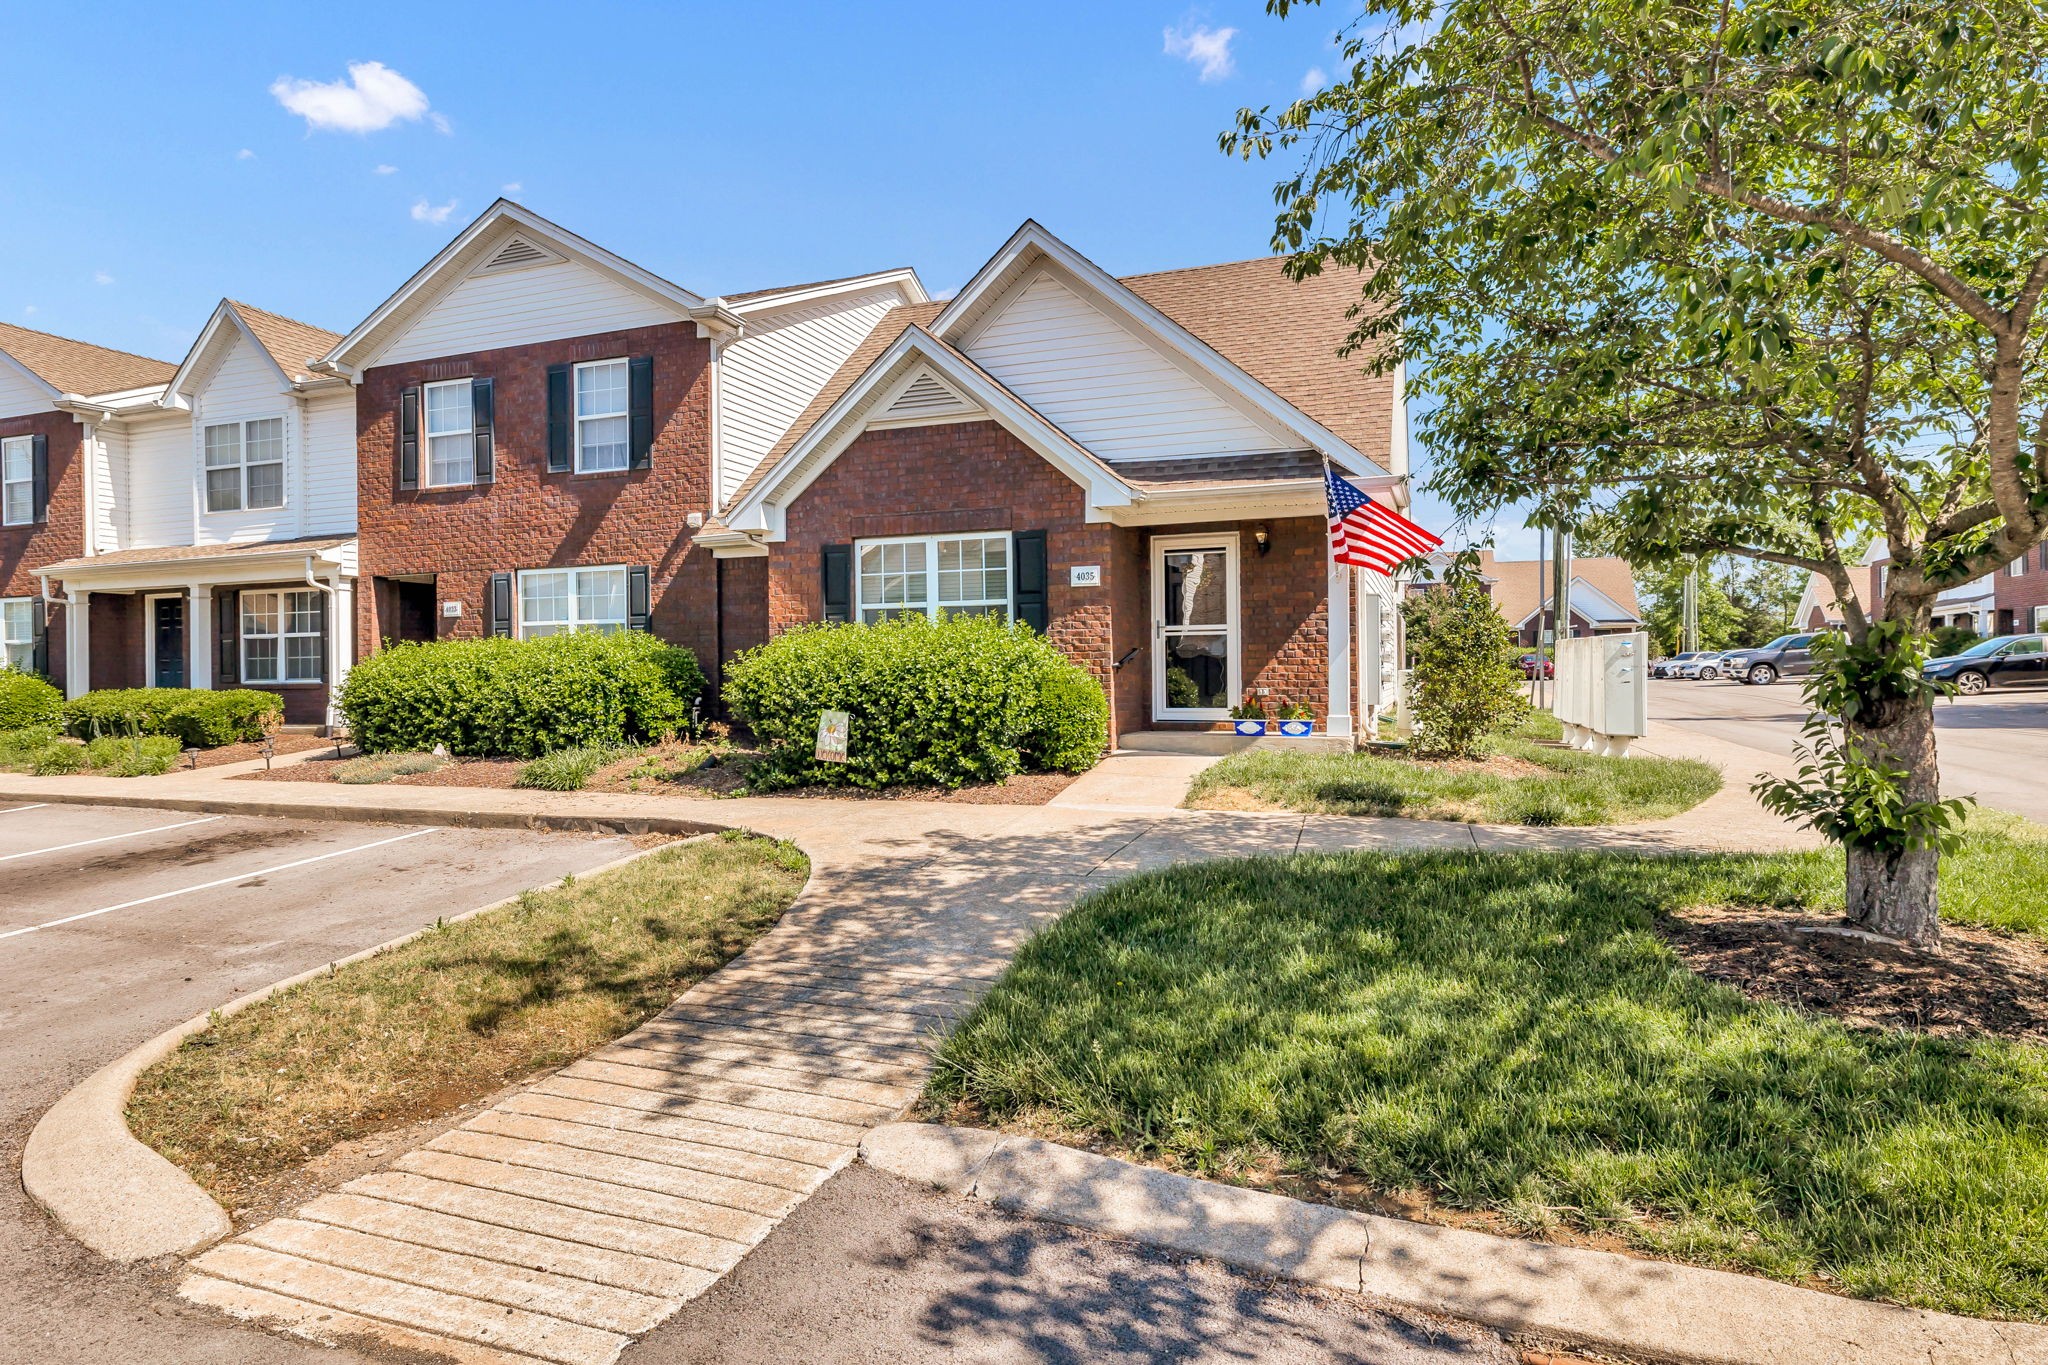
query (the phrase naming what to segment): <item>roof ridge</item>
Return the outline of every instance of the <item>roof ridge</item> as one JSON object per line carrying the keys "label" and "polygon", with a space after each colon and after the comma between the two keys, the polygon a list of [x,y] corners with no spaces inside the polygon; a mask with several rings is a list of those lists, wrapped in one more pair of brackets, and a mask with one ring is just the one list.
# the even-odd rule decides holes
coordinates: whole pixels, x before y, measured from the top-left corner
{"label": "roof ridge", "polygon": [[140,353],[60,334],[22,326],[18,324],[0,321],[0,327],[48,339],[91,348],[106,353],[168,366],[175,369],[176,363]]}
{"label": "roof ridge", "polygon": [[1152,278],[1160,276],[1226,268],[1231,266],[1252,264],[1288,259],[1283,253],[1268,253],[1264,255],[1225,261],[1140,272],[1114,277],[1120,282]]}
{"label": "roof ridge", "polygon": [[343,334],[331,329],[233,298],[225,298],[225,302],[233,309],[260,314],[265,317],[311,330],[318,331],[340,338]]}

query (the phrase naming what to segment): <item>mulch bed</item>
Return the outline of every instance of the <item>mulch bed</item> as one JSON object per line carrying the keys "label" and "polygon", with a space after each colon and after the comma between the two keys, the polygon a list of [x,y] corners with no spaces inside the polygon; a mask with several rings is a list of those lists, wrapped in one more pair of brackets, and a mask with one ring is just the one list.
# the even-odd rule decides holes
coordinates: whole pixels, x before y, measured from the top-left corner
{"label": "mulch bed", "polygon": [[2030,940],[1946,925],[1939,955],[1843,935],[1800,931],[1839,926],[1839,922],[1755,912],[1709,911],[1662,919],[1658,931],[1695,972],[1760,999],[1828,1014],[1853,1027],[1903,1029],[1962,1040],[1987,1034],[2030,1043],[2048,1043],[2048,950]]}
{"label": "mulch bed", "polygon": [[[263,755],[260,743],[248,742],[228,745],[201,751],[196,755],[196,765],[201,768],[219,766],[261,759]],[[273,755],[279,757],[324,748],[332,749],[333,741],[308,734],[278,734],[273,740]]]}
{"label": "mulch bed", "polygon": [[[523,762],[518,760],[479,759],[452,759],[445,767],[429,772],[396,777],[384,783],[364,785],[510,788]],[[336,771],[342,762],[330,755],[285,767],[238,775],[235,780],[336,782]]]}

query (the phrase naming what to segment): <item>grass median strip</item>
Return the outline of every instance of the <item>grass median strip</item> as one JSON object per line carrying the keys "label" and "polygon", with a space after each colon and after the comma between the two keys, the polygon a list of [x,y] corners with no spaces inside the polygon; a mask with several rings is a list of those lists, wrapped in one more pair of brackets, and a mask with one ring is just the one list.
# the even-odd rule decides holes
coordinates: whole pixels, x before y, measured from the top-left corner
{"label": "grass median strip", "polygon": [[1185,804],[1200,809],[1275,809],[1357,816],[1395,816],[1450,821],[1547,826],[1578,826],[1661,819],[1688,810],[1720,789],[1721,775],[1710,765],[1692,760],[1591,755],[1538,742],[1558,738],[1558,723],[1546,713],[1535,713],[1515,735],[1491,741],[1482,759],[1446,761],[1425,760],[1394,752],[1316,753],[1261,748],[1232,755],[1198,774]]}
{"label": "grass median strip", "polygon": [[[1026,946],[1007,975],[947,1042],[926,1098],[927,1113],[1030,1128],[1210,1175],[1393,1211],[1414,1209],[1507,1232],[1588,1241],[1954,1312],[2048,1321],[2048,1049],[1996,1038],[1848,1027],[1823,1015],[1758,1000],[1694,974],[1656,931],[1660,915],[1709,907],[1807,908],[1828,889],[1802,855],[1651,858],[1591,854],[1354,854],[1204,864],[1137,877],[1096,894]],[[2032,880],[2007,890],[2039,898],[2044,882],[2037,862]]]}
{"label": "grass median strip", "polygon": [[636,1027],[744,949],[792,904],[808,874],[808,861],[792,844],[734,833],[665,847],[611,871],[525,894],[512,906],[439,928],[393,950],[340,969],[217,1022],[142,1077],[126,1112],[131,1129],[232,1209],[259,1183],[348,1140],[450,1111],[524,1076],[564,1063]]}

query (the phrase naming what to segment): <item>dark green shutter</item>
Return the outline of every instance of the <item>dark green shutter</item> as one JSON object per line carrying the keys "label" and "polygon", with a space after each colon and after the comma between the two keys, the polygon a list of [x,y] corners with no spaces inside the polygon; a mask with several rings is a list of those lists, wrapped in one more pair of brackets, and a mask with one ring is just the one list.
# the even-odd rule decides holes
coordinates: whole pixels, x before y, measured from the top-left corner
{"label": "dark green shutter", "polygon": [[653,356],[642,356],[629,361],[630,466],[635,470],[651,468],[651,453],[654,434]]}
{"label": "dark green shutter", "polygon": [[852,545],[825,545],[821,550],[821,569],[823,592],[823,620],[829,623],[847,623],[853,620],[852,567]]}
{"label": "dark green shutter", "polygon": [[1014,569],[1014,597],[1016,618],[1042,634],[1048,629],[1048,578],[1046,532],[1042,530],[1016,532],[1013,537]]}
{"label": "dark green shutter", "polygon": [[488,591],[487,628],[489,636],[510,637],[513,633],[513,576],[510,572],[491,575]]}
{"label": "dark green shutter", "polygon": [[419,483],[419,419],[421,392],[420,387],[412,386],[402,390],[400,397],[398,425],[399,466],[398,485],[401,491],[418,489]]}
{"label": "dark green shutter", "polygon": [[239,593],[234,590],[223,590],[216,595],[215,608],[219,663],[214,685],[236,686],[240,681],[238,644],[239,624]]}
{"label": "dark green shutter", "polygon": [[32,463],[32,521],[39,523],[46,521],[50,493],[48,463],[48,445],[47,436],[43,434],[34,434],[31,439]]}
{"label": "dark green shutter", "polygon": [[479,483],[492,482],[494,478],[494,384],[491,378],[480,378],[471,380],[474,454],[474,480]]}
{"label": "dark green shutter", "polygon": [[650,569],[646,566],[629,567],[628,625],[631,630],[645,632],[651,630],[651,598]]}
{"label": "dark green shutter", "polygon": [[549,366],[547,373],[548,469],[551,473],[566,473],[572,469],[572,366],[567,363]]}
{"label": "dark green shutter", "polygon": [[34,600],[31,613],[32,627],[32,649],[30,671],[46,679],[50,676],[48,652],[47,625],[47,608],[45,600],[39,597]]}

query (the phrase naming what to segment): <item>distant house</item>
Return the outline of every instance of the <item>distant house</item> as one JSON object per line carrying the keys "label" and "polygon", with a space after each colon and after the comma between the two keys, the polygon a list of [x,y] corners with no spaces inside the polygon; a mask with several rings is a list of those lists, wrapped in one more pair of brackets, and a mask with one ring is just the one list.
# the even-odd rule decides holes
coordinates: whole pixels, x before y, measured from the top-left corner
{"label": "distant house", "polygon": [[[1931,627],[1961,627],[1983,636],[2048,631],[2048,544],[2031,551],[1994,572],[1942,591],[1931,606]],[[1843,626],[1846,616],[1825,576],[1813,574],[1794,619],[1801,629],[1820,629]],[[1890,559],[1881,557],[1851,570],[1852,586],[1865,611],[1873,610],[1881,598]]]}
{"label": "distant house", "polygon": [[[1632,570],[1626,561],[1615,557],[1579,557],[1571,560],[1570,638],[1637,630],[1643,626]],[[1479,576],[1521,646],[1534,647],[1539,643],[1552,593],[1552,566],[1548,560],[1500,560],[1489,550],[1479,551]],[[1449,554],[1434,555],[1430,578],[1451,560]]]}

